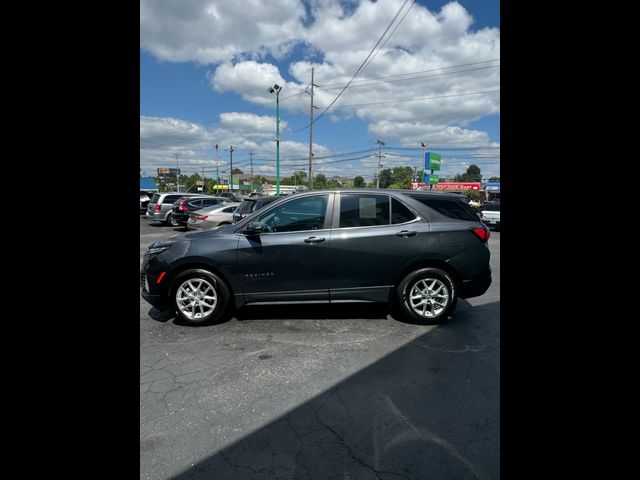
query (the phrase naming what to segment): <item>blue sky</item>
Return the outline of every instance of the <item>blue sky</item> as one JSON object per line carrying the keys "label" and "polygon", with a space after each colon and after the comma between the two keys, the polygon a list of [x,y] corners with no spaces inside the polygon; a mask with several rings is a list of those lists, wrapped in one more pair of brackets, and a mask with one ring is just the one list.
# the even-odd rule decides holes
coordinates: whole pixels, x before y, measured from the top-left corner
{"label": "blue sky", "polygon": [[[249,152],[253,152],[255,173],[273,174],[275,165],[275,97],[266,90],[275,83],[283,85],[281,100],[281,175],[289,175],[293,169],[306,170],[309,140],[309,95],[304,91],[310,80],[311,66],[315,68],[317,116],[335,97],[367,56],[399,8],[401,19],[411,2],[403,5],[403,0],[356,1],[318,0],[304,3],[298,0],[274,0],[270,3],[252,0],[222,1],[191,1],[162,3],[142,0],[141,5],[140,92],[141,133],[140,170],[150,175],[160,166],[174,166],[177,152],[184,173],[204,170],[209,176],[215,168],[215,143],[219,144],[221,169],[228,160],[227,148],[233,143],[235,165],[248,172]],[[468,163],[478,163],[486,176],[499,175],[500,134],[499,97],[499,1],[428,2],[417,1],[377,55],[327,113],[313,125],[314,173],[350,176],[361,175],[372,181],[378,161],[372,156],[378,139],[386,141],[384,167],[421,165],[420,140],[430,144],[430,150],[443,154],[443,175],[464,172]]]}

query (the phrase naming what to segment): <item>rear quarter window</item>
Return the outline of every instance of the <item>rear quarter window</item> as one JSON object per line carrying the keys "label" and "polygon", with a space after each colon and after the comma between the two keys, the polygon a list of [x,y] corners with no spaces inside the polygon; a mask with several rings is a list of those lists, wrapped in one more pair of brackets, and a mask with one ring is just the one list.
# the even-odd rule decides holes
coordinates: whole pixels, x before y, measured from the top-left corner
{"label": "rear quarter window", "polygon": [[410,197],[422,203],[435,210],[439,213],[449,218],[466,221],[479,221],[478,217],[470,207],[462,201],[436,198],[416,195],[410,195]]}
{"label": "rear quarter window", "polygon": [[167,195],[163,200],[162,204],[172,204],[178,200],[180,198],[182,198],[182,196],[178,195]]}
{"label": "rear quarter window", "polygon": [[154,194],[150,201],[150,203],[157,203],[160,197],[160,195],[158,194]]}

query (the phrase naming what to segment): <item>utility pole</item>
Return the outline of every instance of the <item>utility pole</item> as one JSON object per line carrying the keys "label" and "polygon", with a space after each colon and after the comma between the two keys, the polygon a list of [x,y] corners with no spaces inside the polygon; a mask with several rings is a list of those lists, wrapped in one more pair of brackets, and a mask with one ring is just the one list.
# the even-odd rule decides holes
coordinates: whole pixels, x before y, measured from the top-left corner
{"label": "utility pole", "polygon": [[179,159],[179,154],[180,153],[176,152],[176,159],[177,165],[176,174],[177,192],[180,193],[180,183],[179,176],[180,178]]}
{"label": "utility pole", "polygon": [[219,191],[219,184],[220,180],[219,175],[219,160],[218,151],[219,145],[217,144],[215,145],[216,153],[216,195]]}
{"label": "utility pole", "polygon": [[253,188],[253,157],[254,153],[253,152],[249,152],[250,158],[250,183]]}
{"label": "utility pole", "polygon": [[376,154],[376,157],[378,157],[378,161],[377,176],[376,174],[377,180],[377,184],[376,188],[380,189],[380,175],[381,159],[385,157],[382,154],[382,148],[385,144],[385,142],[378,140],[377,139],[377,143],[379,144],[379,154]]}
{"label": "utility pole", "polygon": [[233,148],[231,144],[229,149],[230,157],[230,180],[229,191],[232,192],[233,186],[233,169],[232,158]]}
{"label": "utility pole", "polygon": [[309,189],[312,190],[313,189],[312,166],[313,153],[312,148],[312,132],[313,118],[313,114],[314,106],[314,86],[318,86],[314,84],[314,69],[312,66],[311,82],[310,86],[311,88],[310,95],[310,120],[309,129],[310,133],[309,150],[309,165],[308,169],[309,185]]}

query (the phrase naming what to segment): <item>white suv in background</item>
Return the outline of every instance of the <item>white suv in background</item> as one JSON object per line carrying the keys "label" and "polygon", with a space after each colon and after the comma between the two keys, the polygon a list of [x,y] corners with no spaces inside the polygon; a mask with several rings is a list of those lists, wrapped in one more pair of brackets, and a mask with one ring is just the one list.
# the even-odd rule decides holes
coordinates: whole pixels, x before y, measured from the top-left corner
{"label": "white suv in background", "polygon": [[500,202],[486,202],[481,208],[480,218],[487,226],[492,227],[499,231],[500,229]]}

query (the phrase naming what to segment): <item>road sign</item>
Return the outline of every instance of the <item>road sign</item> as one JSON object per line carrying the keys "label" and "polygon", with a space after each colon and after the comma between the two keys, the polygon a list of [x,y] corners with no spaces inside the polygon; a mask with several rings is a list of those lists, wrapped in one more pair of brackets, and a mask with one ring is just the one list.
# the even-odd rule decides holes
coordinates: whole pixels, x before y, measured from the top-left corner
{"label": "road sign", "polygon": [[441,164],[441,157],[439,154],[431,152],[425,152],[425,163],[424,170],[440,170]]}
{"label": "road sign", "polygon": [[429,168],[432,170],[440,170],[441,162],[441,156],[438,154],[434,153],[430,153],[430,164]]}
{"label": "road sign", "polygon": [[438,184],[439,180],[439,176],[437,175],[430,175],[429,178],[429,183],[430,185],[434,185]]}

